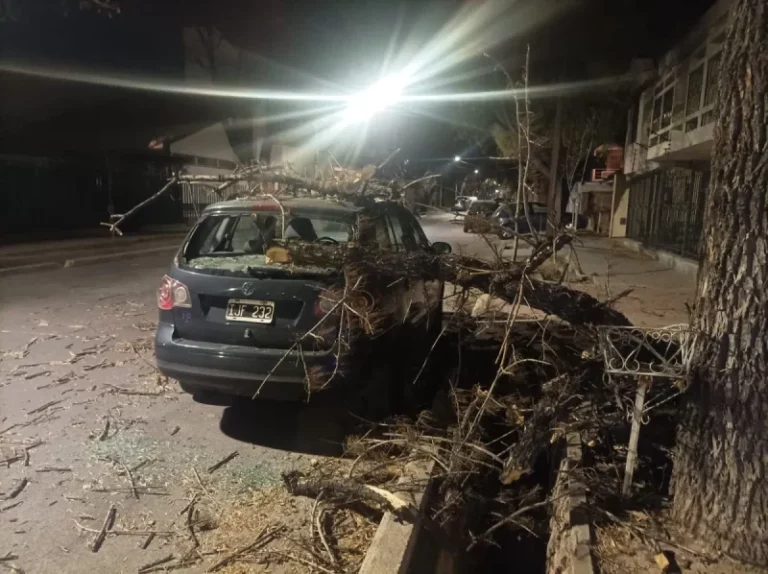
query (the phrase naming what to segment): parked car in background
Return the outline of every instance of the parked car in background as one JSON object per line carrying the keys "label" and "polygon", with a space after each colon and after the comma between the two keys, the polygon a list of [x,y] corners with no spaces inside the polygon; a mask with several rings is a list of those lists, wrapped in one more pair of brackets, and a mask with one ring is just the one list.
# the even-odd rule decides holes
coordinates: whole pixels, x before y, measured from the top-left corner
{"label": "parked car in background", "polygon": [[[290,254],[290,244],[342,245],[354,240],[364,247],[391,252],[450,253],[448,243],[429,243],[419,223],[408,210],[393,202],[364,201],[353,203],[307,198],[285,199],[280,206],[273,200],[233,200],[209,205],[182,245],[158,292],[159,322],[156,335],[156,360],[161,373],[178,380],[183,390],[196,396],[211,391],[222,394],[274,398],[305,399],[314,380],[329,381],[328,386],[368,387],[388,392],[397,379],[392,373],[400,362],[391,360],[418,346],[414,341],[433,342],[427,335],[442,329],[442,281],[396,281],[386,291],[387,309],[396,309],[399,315],[392,328],[379,338],[365,337],[341,350],[340,319],[334,303],[345,290],[343,269],[280,263],[279,253]],[[383,363],[376,358],[377,349],[386,349]],[[366,221],[365,234],[360,229],[360,221]],[[315,329],[322,319],[322,329]]]}
{"label": "parked car in background", "polygon": [[470,205],[464,221],[464,233],[486,233],[492,230],[493,224],[488,218],[497,210],[498,202],[494,200],[475,200]]}
{"label": "parked car in background", "polygon": [[[539,233],[547,233],[548,211],[546,204],[533,202],[528,202],[528,209],[529,218],[525,217],[524,206],[520,206],[520,216],[515,219],[515,206],[507,204],[499,206],[490,218],[491,222],[495,226],[499,236],[503,239],[508,239],[514,237],[515,231],[515,222],[517,218],[517,233],[522,234],[530,234],[532,229]],[[577,229],[585,229],[588,223],[584,216],[577,215]],[[572,224],[571,214],[566,214],[564,224]]]}
{"label": "parked car in background", "polygon": [[477,196],[457,196],[454,204],[452,208],[453,212],[458,215],[463,212],[466,212],[469,208],[469,206],[472,202],[477,200]]}

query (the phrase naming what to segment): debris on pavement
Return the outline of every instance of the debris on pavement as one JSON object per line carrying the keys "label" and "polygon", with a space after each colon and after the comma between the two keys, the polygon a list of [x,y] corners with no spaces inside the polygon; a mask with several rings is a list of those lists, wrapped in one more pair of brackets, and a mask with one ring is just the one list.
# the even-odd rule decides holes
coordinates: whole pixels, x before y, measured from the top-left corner
{"label": "debris on pavement", "polygon": [[208,473],[211,474],[235,458],[240,455],[238,451],[234,451],[229,454],[221,460],[210,466],[207,470]]}

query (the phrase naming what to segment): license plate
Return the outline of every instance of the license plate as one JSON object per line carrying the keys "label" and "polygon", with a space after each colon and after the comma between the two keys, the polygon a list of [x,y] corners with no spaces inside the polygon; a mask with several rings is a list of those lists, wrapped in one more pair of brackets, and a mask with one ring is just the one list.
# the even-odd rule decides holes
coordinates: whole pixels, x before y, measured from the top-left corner
{"label": "license plate", "polygon": [[229,299],[226,310],[226,320],[233,321],[238,321],[268,324],[272,322],[274,318],[274,302],[270,301],[249,300],[239,299]]}

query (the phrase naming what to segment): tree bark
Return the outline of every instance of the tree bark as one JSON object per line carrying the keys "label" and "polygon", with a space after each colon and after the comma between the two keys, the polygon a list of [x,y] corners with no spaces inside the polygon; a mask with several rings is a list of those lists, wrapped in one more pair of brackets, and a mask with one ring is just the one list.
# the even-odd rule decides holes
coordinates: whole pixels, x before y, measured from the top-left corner
{"label": "tree bark", "polygon": [[548,211],[550,221],[554,227],[548,226],[546,235],[551,237],[555,235],[560,223],[560,209],[561,194],[560,183],[558,175],[558,170],[561,140],[563,105],[563,99],[558,97],[557,104],[555,122],[552,138],[552,155],[550,165],[549,185],[548,194]]}
{"label": "tree bark", "polygon": [[693,358],[692,384],[678,433],[678,449],[674,471],[674,519],[682,527],[712,548],[745,562],[768,567],[768,481],[765,474],[768,463],[768,299],[766,295],[768,220],[765,201],[768,194],[768,135],[766,127],[768,80],[768,0],[736,0],[731,10],[731,20],[721,59],[718,92],[718,119],[715,129],[711,184],[705,220],[697,301],[692,325],[699,331]]}

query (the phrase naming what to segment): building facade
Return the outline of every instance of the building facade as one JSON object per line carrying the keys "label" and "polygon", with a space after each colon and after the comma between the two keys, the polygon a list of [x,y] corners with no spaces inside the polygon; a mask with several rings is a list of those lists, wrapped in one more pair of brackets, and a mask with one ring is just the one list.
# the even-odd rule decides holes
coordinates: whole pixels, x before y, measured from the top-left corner
{"label": "building facade", "polygon": [[614,199],[612,235],[637,240],[649,247],[666,250],[686,257],[697,258],[703,222],[705,201],[710,175],[710,158],[713,142],[713,129],[716,117],[715,104],[721,52],[725,37],[728,15],[732,0],[720,0],[710,8],[678,44],[661,58],[656,74],[639,95],[629,112],[623,176],[618,178]]}

